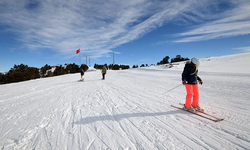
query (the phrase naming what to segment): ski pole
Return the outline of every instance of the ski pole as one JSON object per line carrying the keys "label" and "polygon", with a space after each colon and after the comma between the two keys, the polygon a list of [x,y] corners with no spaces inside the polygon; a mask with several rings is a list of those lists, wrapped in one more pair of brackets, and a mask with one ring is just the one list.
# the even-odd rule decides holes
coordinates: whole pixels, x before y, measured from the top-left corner
{"label": "ski pole", "polygon": [[183,84],[181,84],[177,86],[163,93],[163,95],[164,95],[169,92],[177,88]]}

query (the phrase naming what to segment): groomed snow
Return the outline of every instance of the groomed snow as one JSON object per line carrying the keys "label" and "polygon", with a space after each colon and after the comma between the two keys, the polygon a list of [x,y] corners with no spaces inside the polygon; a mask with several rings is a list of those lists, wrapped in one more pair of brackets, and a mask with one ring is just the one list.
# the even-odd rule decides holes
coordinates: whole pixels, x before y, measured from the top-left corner
{"label": "groomed snow", "polygon": [[250,149],[250,103],[249,99],[250,95],[250,60],[250,53],[245,53],[236,55],[205,58],[201,59],[201,64],[199,68],[199,75],[205,83],[200,86],[200,105],[209,113],[225,119],[224,121],[218,122],[211,121],[181,110],[176,109],[170,106],[172,104],[178,105],[179,102],[184,103],[186,92],[184,86],[181,85],[181,74],[184,66],[183,62],[176,64],[172,69],[165,66],[156,66],[134,69],[115,71],[109,70],[106,76],[106,80],[101,80],[101,70],[85,72],[85,82],[79,82],[80,74],[72,74],[4,85],[0,85],[0,148],[3,150],[27,150],[31,149],[40,150],[95,150],[99,149],[114,150],[150,150],[177,149],[181,150],[190,149],[200,150],[207,149],[227,150],[242,149]]}

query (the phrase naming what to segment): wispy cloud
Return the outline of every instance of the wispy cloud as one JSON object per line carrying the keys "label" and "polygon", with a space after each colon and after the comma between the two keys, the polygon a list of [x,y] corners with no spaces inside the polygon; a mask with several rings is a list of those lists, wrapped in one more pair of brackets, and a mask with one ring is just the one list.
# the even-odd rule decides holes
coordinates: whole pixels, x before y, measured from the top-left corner
{"label": "wispy cloud", "polygon": [[[183,42],[192,42],[209,40],[213,39],[229,37],[250,34],[250,14],[249,16],[250,8],[250,4],[248,0],[241,0],[233,1],[229,0],[227,1],[218,1],[218,3],[212,3],[210,11],[212,12],[204,14],[199,18],[202,20],[207,20],[207,17],[208,18],[213,21],[207,21],[198,25],[193,27],[188,31],[181,33],[177,34],[176,37],[181,37],[181,39],[174,41],[178,43]],[[221,8],[221,13],[218,10],[215,14],[213,11],[216,11],[215,7],[219,7],[221,4],[220,8],[221,7],[228,7],[228,9],[223,11],[223,8]],[[193,20],[193,16],[188,18]]]}
{"label": "wispy cloud", "polygon": [[250,52],[250,46],[248,47],[244,47],[234,48],[234,49],[243,51],[244,52]]}
{"label": "wispy cloud", "polygon": [[[250,12],[248,1],[236,1],[240,3],[230,10],[223,12],[217,17],[206,15],[210,13],[209,6],[218,4],[216,1],[206,0],[195,1],[191,0],[170,0],[166,1],[158,0],[129,0],[125,1],[111,0],[102,1],[96,0],[74,0],[70,1],[66,0],[45,0],[41,1],[37,0],[24,0],[16,2],[16,0],[0,0],[0,25],[3,32],[11,32],[16,40],[21,41],[22,45],[33,51],[40,50],[44,48],[53,50],[68,57],[74,57],[76,49],[81,48],[81,52],[89,56],[96,57],[111,56],[107,54],[110,54],[114,48],[137,39],[157,28],[171,22],[188,24],[191,22],[202,24],[189,31],[176,35],[183,38],[174,42],[187,42],[212,39],[224,36],[230,36],[250,33],[249,24],[249,16],[246,12]],[[212,22],[204,23],[208,20],[213,20]]]}
{"label": "wispy cloud", "polygon": [[148,0],[135,0],[123,1],[109,0],[105,1],[93,0],[76,0],[72,1],[62,0],[56,0],[52,1],[48,0],[38,1],[23,0],[17,3],[15,0],[2,0],[0,3],[0,24],[3,28],[2,32],[10,32],[14,35],[15,39],[22,42],[22,45],[31,50],[46,48],[54,50],[69,57],[74,56],[74,51],[79,48],[88,55],[92,55],[94,57],[101,57],[113,51],[111,49],[139,38],[151,31],[161,26],[170,21],[191,5],[191,2],[184,2],[181,0],[164,1],[158,0],[154,1]]}

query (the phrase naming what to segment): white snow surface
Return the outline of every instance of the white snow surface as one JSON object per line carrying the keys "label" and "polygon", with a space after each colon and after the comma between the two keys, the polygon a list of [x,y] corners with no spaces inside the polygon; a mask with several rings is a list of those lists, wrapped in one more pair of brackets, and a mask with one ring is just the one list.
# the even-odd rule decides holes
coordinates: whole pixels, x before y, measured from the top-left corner
{"label": "white snow surface", "polygon": [[250,80],[250,53],[227,56],[203,58],[199,69],[199,75],[205,83],[199,86],[200,94],[200,106],[208,113],[226,119],[220,122],[215,122],[187,112],[171,107],[172,104],[178,106],[180,102],[184,103],[186,94],[185,87],[181,85],[181,75],[185,62],[176,63],[172,69],[165,66],[152,66],[143,68],[114,71],[108,70],[105,80],[100,80],[102,76],[100,70],[86,72],[84,76],[85,82],[79,82],[80,73],[40,79],[17,83],[0,85],[0,150],[7,150],[119,150],[160,150],[171,149],[187,150],[191,149],[200,150],[209,150],[214,149],[219,150],[250,149]]}

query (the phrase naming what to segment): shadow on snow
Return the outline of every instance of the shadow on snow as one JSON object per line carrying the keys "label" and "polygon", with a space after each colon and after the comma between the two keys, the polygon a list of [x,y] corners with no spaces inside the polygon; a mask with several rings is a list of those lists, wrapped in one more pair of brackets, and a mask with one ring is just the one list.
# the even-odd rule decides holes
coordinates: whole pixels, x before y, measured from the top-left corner
{"label": "shadow on snow", "polygon": [[172,111],[164,112],[148,113],[135,113],[131,114],[127,113],[123,114],[110,115],[100,116],[92,116],[80,119],[79,121],[74,122],[74,124],[88,124],[93,123],[99,121],[119,121],[126,118],[141,117],[159,116],[168,115],[179,113],[182,111],[176,110]]}

